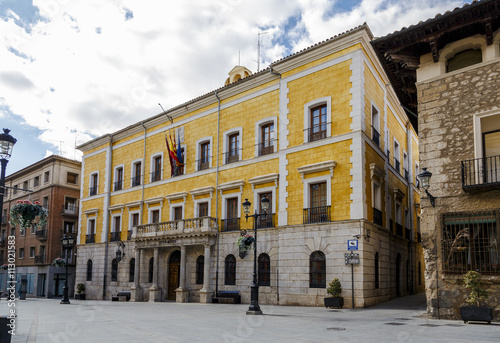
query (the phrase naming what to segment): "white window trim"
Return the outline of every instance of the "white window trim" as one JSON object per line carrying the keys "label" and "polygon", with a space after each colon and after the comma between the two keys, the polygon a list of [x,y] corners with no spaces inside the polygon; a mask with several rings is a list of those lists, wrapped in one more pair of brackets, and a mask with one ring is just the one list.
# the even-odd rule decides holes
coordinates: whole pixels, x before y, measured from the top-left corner
{"label": "white window trim", "polygon": [[406,152],[403,148],[403,169],[405,169],[409,172],[408,173],[410,172],[409,167],[409,157],[407,151]]}
{"label": "white window trim", "polygon": [[[122,216],[122,214],[111,215],[112,229],[111,233],[112,232],[119,232],[123,231],[121,229],[123,225]],[[118,231],[116,227],[115,226],[115,219],[116,217],[120,217],[120,227]]]}
{"label": "white window trim", "polygon": [[484,113],[474,114],[474,143],[475,159],[483,158],[483,144],[481,119],[491,116],[500,116],[500,110],[495,110],[493,111],[489,111]]}
{"label": "white window trim", "polygon": [[176,203],[172,203],[174,204],[170,205],[170,221],[174,221],[175,208],[181,207],[182,209],[182,219],[186,218],[185,217],[185,202],[182,203],[180,202]]}
{"label": "white window trim", "polygon": [[242,127],[238,127],[230,129],[224,132],[223,137],[223,164],[228,164],[226,163],[227,159],[227,154],[229,151],[229,136],[235,133],[238,133],[239,137],[238,159],[238,161],[242,161],[242,144],[243,140],[242,133]]}
{"label": "white window trim", "polygon": [[211,196],[209,197],[203,198],[194,200],[194,217],[197,218],[199,217],[199,210],[198,205],[201,203],[208,203],[208,211],[207,216],[211,216],[211,203],[212,199]]}
{"label": "white window trim", "polygon": [[[100,178],[99,171],[94,171],[90,173],[89,182],[89,196],[90,194],[90,189],[95,186],[96,186],[96,193],[95,195],[99,194],[99,180]],[[97,175],[97,185],[93,185],[92,183],[93,181],[93,176],[96,175]]]}
{"label": "white window trim", "polygon": [[154,164],[154,159],[157,157],[161,157],[161,164],[160,177],[160,181],[164,179],[163,178],[164,172],[163,174],[164,169],[165,161],[163,152],[153,154],[150,158],[150,169],[149,182],[153,182],[153,174],[155,165]]}
{"label": "white window trim", "polygon": [[151,224],[152,222],[152,212],[156,210],[159,210],[159,220],[161,223],[162,214],[162,210],[161,206],[151,206],[153,207],[148,207],[148,224]]}
{"label": "white window trim", "polygon": [[131,174],[130,183],[130,187],[133,187],[133,179],[136,177],[135,172],[135,164],[139,163],[140,161],[141,165],[141,185],[142,185],[144,181],[144,176],[143,178],[144,172],[144,166],[143,159],[141,158],[134,160],[131,163]]}
{"label": "white window trim", "polygon": [[237,197],[238,201],[237,199],[238,207],[237,205],[238,211],[238,217],[236,218],[241,218],[241,211],[242,203],[241,198],[242,192],[235,192],[237,193],[233,193],[225,194],[221,195],[222,203],[222,207],[221,209],[223,217],[222,219],[228,219],[227,216],[227,199],[229,198],[233,198]]}
{"label": "white window trim", "polygon": [[116,178],[118,177],[117,175],[118,169],[122,168],[123,172],[122,189],[123,190],[125,183],[124,185],[125,177],[125,169],[124,164],[120,164],[120,165],[115,166],[114,170],[113,179],[113,192],[115,189],[115,185],[119,180]]}
{"label": "white window trim", "polygon": [[90,221],[94,220],[94,229],[96,230],[97,217],[95,216],[93,217],[87,217],[87,224],[86,231],[86,235],[92,234],[92,232],[90,232]]}
{"label": "white window trim", "polygon": [[212,151],[213,151],[212,136],[207,136],[196,141],[196,152],[195,167],[195,171],[199,171],[199,161],[201,158],[201,144],[208,142],[210,146],[209,151],[209,168],[212,168],[212,158],[213,160]]}
{"label": "white window trim", "polygon": [[[395,213],[394,220],[395,218],[395,223],[398,224],[402,225],[402,222],[401,224],[403,214],[402,211],[403,211],[402,207],[402,203],[398,200],[395,200]],[[398,213],[397,209],[399,204],[399,219],[398,217]]]}
{"label": "white window trim", "polygon": [[320,176],[312,178],[309,178],[303,179],[303,208],[309,208],[310,206],[310,193],[309,195],[310,184],[324,182],[326,182],[327,188],[326,193],[327,191],[327,206],[331,206],[332,202],[331,201],[331,179],[332,179],[330,175],[323,175],[325,176]]}
{"label": "white window trim", "polygon": [[141,212],[140,210],[136,210],[134,211],[129,211],[129,216],[128,231],[133,230],[133,216],[134,214],[138,214],[139,216],[139,226],[141,223]]}
{"label": "white window trim", "polygon": [[260,120],[256,122],[255,127],[255,143],[256,141],[255,150],[255,157],[259,156],[259,147],[262,142],[262,126],[268,124],[272,122],[274,127],[274,131],[273,133],[274,137],[272,138],[274,141],[274,146],[273,144],[274,149],[273,152],[276,152],[278,148],[277,139],[277,128],[278,130],[277,121],[277,116],[271,116],[273,117],[268,117]]}
{"label": "white window trim", "polygon": [[[382,211],[382,187],[381,182],[378,181],[374,179],[371,180],[372,194],[372,207]],[[375,185],[378,186],[379,192],[378,201],[379,199],[380,205],[378,208],[376,205],[377,202],[375,198]]]}
{"label": "white window trim", "polygon": [[[372,127],[374,127],[381,135],[380,124],[380,111],[379,109],[372,100],[371,103],[371,117]],[[377,120],[376,124],[373,120],[373,110],[374,108],[377,112]],[[372,138],[373,136],[373,129],[372,131]],[[375,124],[377,125],[374,125]]]}
{"label": "white window trim", "polygon": [[320,105],[327,104],[327,137],[331,137],[331,96],[327,96],[313,100],[309,102],[304,105],[304,130],[303,134],[304,142],[305,143],[309,142],[309,137],[308,133],[311,126],[310,109]]}
{"label": "white window trim", "polygon": [[[394,164],[394,160],[396,157],[400,164],[400,168],[401,166],[401,146],[399,142],[398,142],[396,138],[393,138],[393,166]],[[396,150],[396,143],[398,147],[397,152]],[[400,172],[400,170],[397,171]]]}
{"label": "white window trim", "polygon": [[259,208],[258,204],[259,204],[261,199],[260,194],[264,193],[268,193],[271,192],[272,194],[271,211],[268,210],[268,214],[276,213],[276,186],[272,186],[270,187],[266,187],[262,188],[254,189],[254,199],[253,197],[254,210],[254,212],[256,208]]}

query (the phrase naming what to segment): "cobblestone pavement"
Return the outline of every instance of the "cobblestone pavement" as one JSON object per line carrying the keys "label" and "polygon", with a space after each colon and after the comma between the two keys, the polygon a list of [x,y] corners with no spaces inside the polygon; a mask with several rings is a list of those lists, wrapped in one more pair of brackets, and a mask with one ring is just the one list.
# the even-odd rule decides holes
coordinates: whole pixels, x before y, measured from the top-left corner
{"label": "cobblestone pavement", "polygon": [[[260,316],[245,315],[249,305],[181,303],[166,302],[158,303],[144,303],[97,301],[72,301],[69,305],[61,305],[58,299],[38,299],[16,300],[16,335],[12,337],[12,343],[23,342],[51,343],[106,342],[284,342],[490,342],[500,342],[500,323],[484,324],[465,324],[461,321],[441,320],[431,320],[426,318],[423,293],[393,300],[377,306],[365,309],[328,309],[321,307],[276,306],[261,305],[264,314]],[[8,306],[3,298],[0,302],[0,315],[8,314]]]}

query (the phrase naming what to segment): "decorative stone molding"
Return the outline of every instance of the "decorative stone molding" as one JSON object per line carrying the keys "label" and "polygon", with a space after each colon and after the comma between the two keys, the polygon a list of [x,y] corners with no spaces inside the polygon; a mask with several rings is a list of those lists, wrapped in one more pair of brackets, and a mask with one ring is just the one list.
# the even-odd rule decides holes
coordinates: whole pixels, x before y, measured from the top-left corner
{"label": "decorative stone molding", "polygon": [[211,199],[215,188],[211,186],[207,186],[209,187],[205,187],[194,189],[188,192],[192,195],[193,201],[195,201],[195,197],[199,195],[208,194],[209,194],[209,198]]}
{"label": "decorative stone molding", "polygon": [[186,202],[186,199],[188,195],[188,192],[180,192],[176,193],[172,193],[168,195],[165,196],[165,197],[168,201],[169,205],[170,205],[172,200],[184,199],[183,200],[183,202]]}
{"label": "decorative stone molding", "polygon": [[251,185],[253,191],[255,190],[255,186],[261,184],[269,183],[274,182],[276,187],[278,186],[279,174],[277,173],[272,173],[274,174],[269,174],[261,176],[259,176],[249,179],[248,181]]}
{"label": "decorative stone molding", "polygon": [[160,196],[161,197],[155,197],[147,199],[144,200],[144,203],[146,203],[148,208],[151,207],[149,206],[156,203],[160,203],[160,206],[163,206],[163,201],[164,197]]}
{"label": "decorative stone molding", "polygon": [[85,215],[89,216],[96,215],[97,215],[97,214],[99,210],[98,208],[90,208],[92,209],[88,209],[83,211]]}
{"label": "decorative stone molding", "polygon": [[336,165],[336,162],[332,160],[333,161],[329,161],[312,164],[304,166],[297,168],[297,169],[301,175],[302,179],[303,180],[304,180],[304,176],[307,174],[329,170],[331,178],[333,178],[333,172]]}
{"label": "decorative stone molding", "polygon": [[381,182],[383,182],[386,174],[385,170],[379,166],[375,163],[371,163],[370,166],[370,173],[371,179],[372,181],[374,176],[378,177]]}
{"label": "decorative stone molding", "polygon": [[141,201],[136,201],[132,202],[129,202],[124,205],[130,210],[130,208],[135,207],[139,207],[143,204],[142,203]]}
{"label": "decorative stone molding", "polygon": [[397,201],[402,201],[405,196],[405,193],[396,187],[393,190],[394,199]]}
{"label": "decorative stone molding", "polygon": [[239,180],[230,182],[222,184],[221,183],[218,187],[219,192],[220,190],[221,197],[223,192],[224,191],[239,188],[241,193],[242,191],[243,193],[243,187],[245,183],[246,182],[242,180]]}
{"label": "decorative stone molding", "polygon": [[109,206],[108,209],[110,213],[114,211],[119,210],[120,210],[122,214],[123,213],[124,205],[125,204],[116,204],[118,205]]}

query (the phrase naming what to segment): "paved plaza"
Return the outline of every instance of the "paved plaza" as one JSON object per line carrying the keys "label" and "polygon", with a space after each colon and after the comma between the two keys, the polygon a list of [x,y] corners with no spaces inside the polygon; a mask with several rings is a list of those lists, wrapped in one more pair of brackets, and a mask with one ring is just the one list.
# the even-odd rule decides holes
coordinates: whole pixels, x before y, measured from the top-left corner
{"label": "paved plaza", "polygon": [[[49,343],[78,342],[213,342],[420,342],[500,342],[500,323],[467,325],[460,321],[426,319],[423,294],[396,299],[368,309],[327,309],[322,307],[274,306],[262,305],[263,316],[247,316],[248,304],[236,305],[163,302],[159,303],[143,303],[100,301],[71,301],[71,305],[60,305],[58,299],[38,299],[16,300],[16,335],[12,337],[12,343],[23,342]],[[5,315],[7,311],[7,304],[3,298],[0,303],[0,314]]]}

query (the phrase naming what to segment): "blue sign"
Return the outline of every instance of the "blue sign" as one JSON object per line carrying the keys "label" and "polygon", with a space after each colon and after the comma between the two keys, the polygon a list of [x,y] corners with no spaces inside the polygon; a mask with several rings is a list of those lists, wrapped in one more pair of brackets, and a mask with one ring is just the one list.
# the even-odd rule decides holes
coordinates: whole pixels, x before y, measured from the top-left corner
{"label": "blue sign", "polygon": [[348,251],[353,251],[358,250],[358,240],[356,239],[354,240],[348,240]]}

